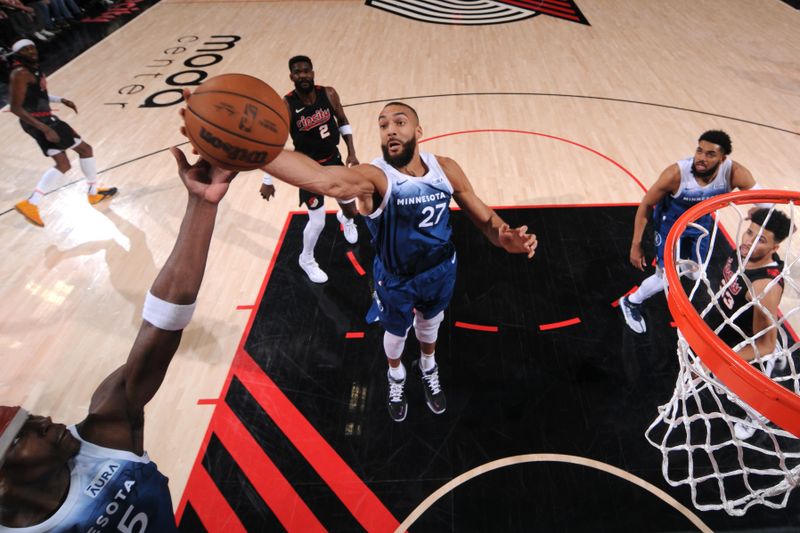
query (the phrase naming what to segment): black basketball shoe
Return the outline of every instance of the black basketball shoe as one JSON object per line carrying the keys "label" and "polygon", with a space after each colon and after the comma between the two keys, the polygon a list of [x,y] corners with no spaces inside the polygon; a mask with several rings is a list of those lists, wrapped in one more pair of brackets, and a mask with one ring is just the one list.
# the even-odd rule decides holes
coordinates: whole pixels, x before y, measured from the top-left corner
{"label": "black basketball shoe", "polygon": [[422,371],[419,360],[415,360],[412,365],[422,380],[427,404],[431,411],[436,414],[442,414],[446,409],[446,398],[439,381],[438,364],[428,371]]}
{"label": "black basketball shoe", "polygon": [[404,388],[407,379],[396,380],[387,373],[388,381],[388,393],[387,398],[389,414],[394,421],[399,422],[403,421],[407,415],[407,401]]}

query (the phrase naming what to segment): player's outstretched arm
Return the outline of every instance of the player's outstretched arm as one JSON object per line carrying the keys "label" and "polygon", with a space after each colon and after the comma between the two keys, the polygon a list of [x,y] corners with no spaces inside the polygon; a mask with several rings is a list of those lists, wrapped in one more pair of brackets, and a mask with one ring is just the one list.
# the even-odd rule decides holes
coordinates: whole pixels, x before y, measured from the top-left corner
{"label": "player's outstretched arm", "polygon": [[183,329],[188,323],[203,277],[218,206],[236,173],[215,168],[201,159],[191,166],[181,151],[174,146],[171,151],[177,163],[178,172],[188,192],[187,206],[174,248],[153,284],[145,301],[144,320],[125,363],[105,379],[93,394],[88,416],[79,427],[84,438],[98,445],[143,453],[143,408],[160,387],[170,363],[178,347]]}
{"label": "player's outstretched arm", "polygon": [[311,192],[344,200],[357,198],[362,202],[376,193],[381,196],[385,194],[388,182],[383,172],[373,165],[363,164],[352,167],[336,166],[323,166],[303,154],[293,151],[284,150],[272,161],[262,169],[280,180]]}
{"label": "player's outstretched arm", "polygon": [[636,269],[643,270],[647,266],[642,241],[645,228],[655,206],[668,194],[676,192],[680,184],[680,170],[677,164],[672,164],[663,171],[657,180],[646,193],[639,205],[634,220],[634,227],[630,253],[630,262]]}
{"label": "player's outstretched arm", "polygon": [[495,211],[485,204],[475,193],[468,179],[462,169],[456,162],[449,158],[437,156],[437,160],[454,188],[453,198],[471,220],[489,240],[494,245],[504,249],[510,253],[525,253],[529,258],[533,257],[538,243],[535,235],[528,233],[528,226],[510,228]]}

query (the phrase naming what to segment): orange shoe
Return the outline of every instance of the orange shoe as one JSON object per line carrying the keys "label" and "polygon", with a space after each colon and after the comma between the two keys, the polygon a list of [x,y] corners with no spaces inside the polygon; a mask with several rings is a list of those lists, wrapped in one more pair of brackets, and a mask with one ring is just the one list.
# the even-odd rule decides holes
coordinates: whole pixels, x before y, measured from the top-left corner
{"label": "orange shoe", "polygon": [[30,222],[37,226],[44,227],[44,224],[40,216],[38,208],[36,205],[32,204],[27,200],[23,200],[15,205],[15,209],[21,214]]}
{"label": "orange shoe", "polygon": [[115,187],[108,188],[98,188],[96,194],[91,194],[87,195],[90,204],[94,205],[102,201],[107,198],[114,196],[119,190]]}

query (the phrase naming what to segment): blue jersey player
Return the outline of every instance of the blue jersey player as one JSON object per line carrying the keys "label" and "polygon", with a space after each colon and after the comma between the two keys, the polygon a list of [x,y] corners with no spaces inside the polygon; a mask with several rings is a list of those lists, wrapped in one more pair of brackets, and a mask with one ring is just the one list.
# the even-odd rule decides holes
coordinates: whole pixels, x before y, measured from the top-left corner
{"label": "blue jersey player", "polygon": [[[642,239],[651,211],[655,236],[657,263],[656,272],[644,280],[636,291],[620,299],[620,307],[627,325],[636,333],[646,332],[646,324],[641,313],[641,306],[644,301],[664,289],[665,280],[663,275],[664,249],[668,233],[679,217],[691,207],[715,196],[729,192],[736,188],[743,190],[757,188],[755,180],[748,169],[728,157],[732,150],[731,139],[723,130],[709,130],[700,135],[694,156],[683,159],[667,167],[643,198],[636,212],[630,255],[630,263],[641,271],[647,266],[642,243]],[[680,238],[678,246],[681,258],[690,259],[698,263],[704,261],[708,251],[709,237],[700,238],[702,232],[696,228],[687,228]],[[708,215],[696,221],[710,230],[712,223],[712,218]]]}
{"label": "blue jersey player", "polygon": [[87,418],[73,426],[55,423],[49,417],[29,415],[19,407],[0,407],[0,531],[100,533],[125,531],[141,533],[177,531],[166,477],[162,475],[143,449],[144,405],[155,395],[177,350],[183,329],[190,320],[203,275],[219,202],[224,196],[235,173],[214,168],[201,160],[191,167],[180,150],[172,148],[181,178],[189,193],[187,208],[173,251],[145,298],[142,326],[125,363],[106,377],[93,393]]}
{"label": "blue jersey player", "polygon": [[413,326],[421,349],[421,357],[411,365],[423,381],[427,404],[434,413],[442,413],[447,408],[434,356],[439,326],[451,298],[455,281],[456,254],[450,238],[449,205],[452,198],[493,244],[513,253],[524,253],[532,258],[537,244],[535,235],[529,234],[526,226],[512,229],[475,194],[469,181],[458,164],[448,158],[420,152],[417,143],[423,134],[416,111],[406,103],[392,102],[383,107],[378,120],[383,156],[370,164],[351,167],[324,167],[296,152],[285,151],[265,168],[270,174],[289,183],[314,192],[338,198],[357,198],[360,213],[365,217],[376,251],[373,271],[375,287],[374,304],[371,314],[379,320],[385,330],[384,347],[388,361],[388,410],[395,421],[403,421],[408,413],[405,393],[406,369],[400,361],[408,330]]}

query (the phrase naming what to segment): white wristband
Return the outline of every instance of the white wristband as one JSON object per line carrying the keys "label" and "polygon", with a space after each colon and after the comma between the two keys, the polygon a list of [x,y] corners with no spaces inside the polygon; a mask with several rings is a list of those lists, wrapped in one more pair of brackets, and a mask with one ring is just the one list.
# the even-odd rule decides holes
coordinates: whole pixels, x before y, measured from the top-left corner
{"label": "white wristband", "polygon": [[53,95],[48,95],[49,102],[52,103],[61,103],[63,99],[62,97]]}
{"label": "white wristband", "polygon": [[158,298],[148,291],[144,303],[142,314],[143,319],[160,329],[168,331],[176,331],[184,329],[190,322],[196,306],[196,302],[191,304],[185,305],[175,304]]}
{"label": "white wristband", "polygon": [[265,172],[262,178],[262,184],[267,185],[271,185],[273,184],[272,177],[270,174],[266,173]]}
{"label": "white wristband", "polygon": [[352,203],[356,201],[356,198],[353,198],[344,200],[340,199],[337,199],[337,202],[340,204],[344,205]]}
{"label": "white wristband", "polygon": [[339,130],[342,135],[352,135],[352,127],[348,124],[343,125],[339,126]]}

